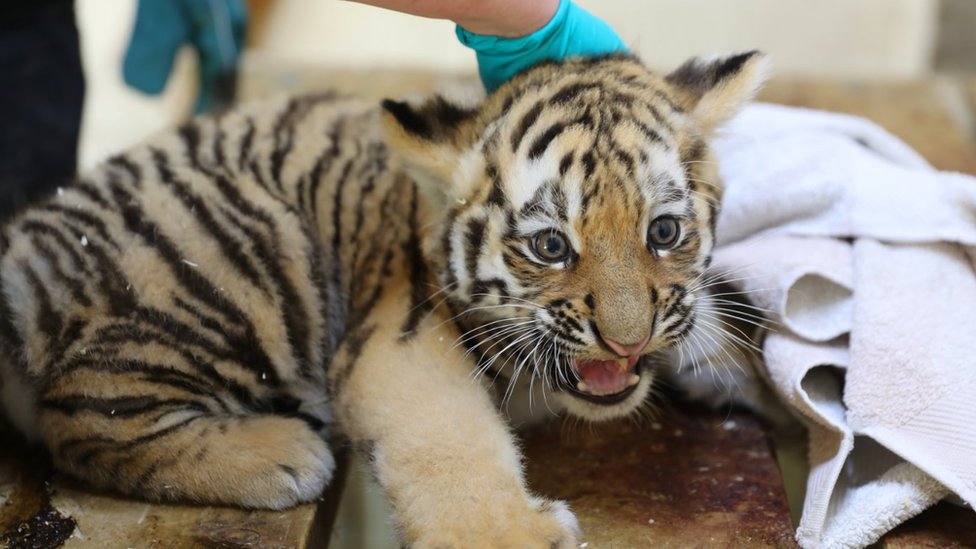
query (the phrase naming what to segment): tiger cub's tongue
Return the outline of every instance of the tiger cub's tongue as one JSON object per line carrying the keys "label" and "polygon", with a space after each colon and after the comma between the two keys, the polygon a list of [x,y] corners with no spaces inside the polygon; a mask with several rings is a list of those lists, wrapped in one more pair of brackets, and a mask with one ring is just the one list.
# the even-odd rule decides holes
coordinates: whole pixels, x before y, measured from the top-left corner
{"label": "tiger cub's tongue", "polygon": [[630,359],[624,358],[613,360],[574,360],[574,366],[581,379],[577,387],[581,391],[600,396],[616,394],[635,384],[640,378],[631,371],[637,361],[637,357],[631,357]]}

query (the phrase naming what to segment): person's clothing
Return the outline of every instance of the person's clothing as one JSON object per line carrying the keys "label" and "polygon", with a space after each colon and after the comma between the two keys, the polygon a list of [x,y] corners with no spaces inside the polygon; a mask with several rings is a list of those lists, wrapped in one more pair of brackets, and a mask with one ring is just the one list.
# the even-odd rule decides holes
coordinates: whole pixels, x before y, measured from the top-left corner
{"label": "person's clothing", "polygon": [[230,105],[235,97],[237,66],[244,42],[248,12],[243,0],[139,0],[136,19],[123,64],[123,75],[126,83],[139,91],[154,95],[162,92],[172,70],[176,55],[182,46],[189,45],[198,53],[200,88],[195,108],[197,114],[222,109]]}
{"label": "person's clothing", "polygon": [[0,74],[3,80],[0,91],[0,221],[32,201],[52,191],[75,175],[85,86],[73,0],[5,0],[0,6]]}

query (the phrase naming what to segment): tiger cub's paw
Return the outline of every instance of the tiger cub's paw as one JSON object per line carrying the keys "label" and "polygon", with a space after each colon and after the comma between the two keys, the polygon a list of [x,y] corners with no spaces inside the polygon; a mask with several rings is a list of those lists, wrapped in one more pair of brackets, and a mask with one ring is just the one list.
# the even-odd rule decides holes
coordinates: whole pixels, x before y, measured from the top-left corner
{"label": "tiger cub's paw", "polygon": [[271,416],[253,418],[246,420],[228,432],[229,444],[224,447],[226,459],[221,473],[227,476],[226,482],[217,483],[228,492],[220,498],[228,502],[251,508],[281,509],[318,498],[334,473],[335,461],[326,443],[303,422],[297,419]]}
{"label": "tiger cub's paw", "polygon": [[430,547],[460,549],[571,549],[576,548],[580,532],[576,518],[565,502],[533,498],[520,505],[505,504],[489,509],[484,509],[477,523],[463,522],[447,525],[427,538],[411,545],[417,549]]}
{"label": "tiger cub's paw", "polygon": [[[542,498],[533,498],[532,504],[542,516],[546,518],[546,522],[554,523],[557,527],[557,534],[550,538],[550,543],[547,547],[551,549],[569,549],[577,547],[577,541],[581,534],[577,519],[566,502],[559,500],[550,500]],[[517,542],[514,546],[519,546]]]}

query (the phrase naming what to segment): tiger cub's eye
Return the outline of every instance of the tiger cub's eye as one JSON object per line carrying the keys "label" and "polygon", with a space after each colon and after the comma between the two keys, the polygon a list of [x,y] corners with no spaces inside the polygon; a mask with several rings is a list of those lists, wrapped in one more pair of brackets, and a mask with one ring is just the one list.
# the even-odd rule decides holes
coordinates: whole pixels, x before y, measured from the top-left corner
{"label": "tiger cub's eye", "polygon": [[674,246],[677,242],[680,235],[680,227],[678,221],[674,217],[668,216],[661,216],[652,221],[648,230],[648,242],[649,246],[655,249],[666,249]]}
{"label": "tiger cub's eye", "polygon": [[549,263],[559,263],[569,258],[571,253],[571,249],[564,235],[556,231],[548,230],[544,230],[534,234],[531,241],[531,246],[534,253],[542,260]]}

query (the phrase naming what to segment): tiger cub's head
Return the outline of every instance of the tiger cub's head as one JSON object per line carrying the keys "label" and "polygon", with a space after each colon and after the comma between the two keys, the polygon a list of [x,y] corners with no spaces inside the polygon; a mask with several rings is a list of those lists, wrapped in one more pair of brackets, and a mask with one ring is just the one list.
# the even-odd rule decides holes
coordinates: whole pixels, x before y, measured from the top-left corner
{"label": "tiger cub's head", "polygon": [[709,264],[721,191],[707,142],[713,131],[753,96],[765,77],[765,56],[753,52],[709,60],[693,59],[668,75],[653,74],[632,56],[620,56],[542,64],[512,79],[475,108],[460,107],[438,96],[420,105],[384,101],[384,124],[391,147],[403,159],[420,188],[430,229],[423,248],[458,318],[465,339],[489,375],[532,380],[576,416],[601,420],[631,413],[648,394],[653,376],[653,362],[642,357],[675,344],[693,327],[704,268]]}

